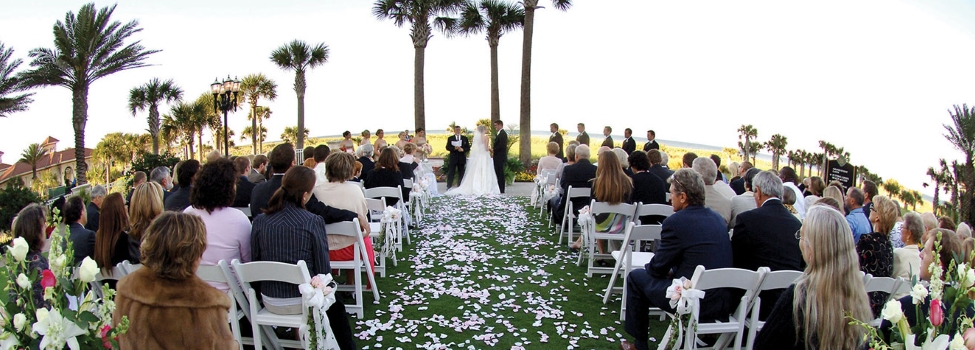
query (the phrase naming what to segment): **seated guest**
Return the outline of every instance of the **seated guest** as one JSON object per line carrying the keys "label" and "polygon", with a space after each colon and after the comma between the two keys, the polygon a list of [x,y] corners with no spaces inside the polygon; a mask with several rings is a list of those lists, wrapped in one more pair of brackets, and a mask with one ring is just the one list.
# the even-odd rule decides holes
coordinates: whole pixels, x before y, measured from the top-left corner
{"label": "seated guest", "polygon": [[180,188],[168,198],[165,201],[165,209],[169,211],[181,211],[190,205],[190,194],[193,182],[197,173],[200,169],[200,162],[194,159],[190,159],[182,163],[177,169],[177,177]]}
{"label": "seated guest", "polygon": [[632,172],[629,168],[631,167],[628,162],[628,158],[629,154],[621,148],[614,148],[612,151],[613,154],[617,156],[617,162],[620,163],[621,169],[623,170],[624,174],[628,176],[632,176]]}
{"label": "seated guest", "polygon": [[972,238],[972,232],[971,228],[967,223],[963,222],[961,222],[957,227],[956,233],[959,237],[964,239],[971,238]]}
{"label": "seated guest", "polygon": [[808,178],[809,182],[809,186],[805,190],[810,193],[804,199],[806,203],[807,208],[810,206],[823,196],[823,192],[825,189],[825,184],[821,177],[817,176],[812,177]]}
{"label": "seated guest", "polygon": [[320,145],[314,148],[314,157],[313,157],[315,164],[313,168],[316,174],[316,182],[321,183],[327,182],[325,175],[325,160],[331,151],[328,145]]}
{"label": "seated guest", "polygon": [[[769,267],[772,271],[785,270],[802,271],[804,267],[800,250],[794,235],[801,227],[800,221],[785,209],[779,197],[784,193],[781,180],[771,171],[762,171],[753,177],[751,183],[757,208],[738,215],[731,240],[733,254],[734,267],[750,270],[757,270],[761,267]],[[760,297],[763,301],[759,315],[760,319],[765,319],[771,311],[774,304],[773,300],[778,300],[782,290],[761,291]],[[732,295],[732,300],[740,298],[742,294]]]}
{"label": "seated guest", "polygon": [[314,158],[314,146],[306,146],[303,150],[302,163],[303,163],[308,160]]}
{"label": "seated guest", "polygon": [[360,179],[366,178],[370,172],[374,169],[375,165],[373,158],[375,154],[375,149],[373,145],[369,144],[362,144],[358,150],[359,155],[358,162],[362,164],[362,168],[360,174]]}
{"label": "seated guest", "polygon": [[800,218],[804,218],[806,209],[805,203],[806,202],[800,199],[804,198],[803,193],[797,186],[799,182],[795,170],[787,166],[779,168],[779,175],[782,180],[784,185],[793,191],[796,197],[795,208],[799,214]]}
{"label": "seated guest", "polygon": [[72,244],[74,252],[73,260],[68,265],[78,265],[86,257],[94,257],[95,236],[95,232],[84,228],[84,224],[88,221],[83,199],[79,196],[74,195],[67,198],[62,214],[70,232],[68,239]]}
{"label": "seated guest", "polygon": [[[682,167],[685,168],[692,168],[693,161],[699,157],[694,153],[692,152],[686,152],[682,158]],[[716,169],[715,172],[717,172]],[[713,160],[712,163],[713,165]]]}
{"label": "seated guest", "polygon": [[[330,247],[331,237],[326,238],[325,223],[323,219],[303,209],[305,205],[310,199],[317,180],[313,170],[301,167],[292,167],[283,177],[280,188],[275,191],[265,212],[255,218],[251,235],[251,257],[256,261],[273,261],[293,264],[300,260],[304,260],[311,276],[330,273],[330,260],[334,259]],[[295,285],[281,282],[261,282],[261,296],[268,311],[279,314],[301,314],[301,295]],[[342,349],[355,349],[351,331],[344,305],[341,301],[336,301],[326,312],[334,334]],[[349,168],[354,160],[350,154],[337,152],[330,155],[326,163],[338,156],[347,156]],[[327,172],[330,177],[338,174],[330,167]]]}
{"label": "seated guest", "polygon": [[92,186],[90,193],[91,199],[86,208],[88,221],[85,225],[85,228],[94,231],[98,230],[100,222],[100,209],[107,194],[107,191],[105,187],[101,185]]}
{"label": "seated guest", "polygon": [[[633,186],[632,179],[623,172],[622,168],[618,163],[618,156],[613,152],[605,152],[597,159],[604,165],[596,168],[596,175],[590,190],[590,201],[604,202],[612,205],[624,203],[632,203]],[[622,233],[630,219],[614,214],[600,214],[595,216],[595,232],[608,233]],[[597,240],[597,246],[599,254],[606,254],[605,240]],[[579,239],[571,245],[571,249],[580,249],[584,237],[580,235]]]}
{"label": "seated guest", "polygon": [[828,197],[824,197],[814,203],[814,205],[822,205],[830,207],[840,212],[844,211],[839,202],[832,198]]}
{"label": "seated guest", "polygon": [[673,175],[673,171],[666,168],[666,164],[663,159],[664,153],[656,149],[652,149],[647,153],[647,157],[650,163],[650,168],[648,168],[648,172],[655,175],[662,180],[666,181]]}
{"label": "seated guest", "polygon": [[354,166],[353,177],[348,181],[355,182],[360,182],[362,181],[361,176],[362,167],[363,167],[362,163],[361,163],[357,161],[352,165]]}
{"label": "seated guest", "polygon": [[670,170],[671,168],[669,165],[669,155],[665,152],[661,151],[660,153],[662,161],[661,165],[666,169]]}
{"label": "seated guest", "polygon": [[827,186],[823,191],[823,198],[830,198],[839,203],[840,207],[839,212],[846,212],[842,207],[846,201],[845,197],[842,190],[837,187],[833,186]]}
{"label": "seated guest", "polygon": [[731,211],[731,216],[729,222],[729,229],[733,228],[736,222],[737,216],[743,212],[757,208],[758,204],[755,199],[754,195],[752,182],[755,175],[757,175],[761,171],[756,168],[750,168],[743,173],[742,182],[746,190],[745,192],[732,198]]}
{"label": "seated guest", "polygon": [[132,201],[129,206],[129,218],[130,228],[129,232],[130,256],[137,256],[140,249],[142,239],[145,231],[154,219],[164,211],[163,196],[163,191],[161,186],[154,182],[149,182],[137,188],[133,193]]}
{"label": "seated guest", "polygon": [[784,207],[792,214],[798,219],[801,220],[797,210],[795,208],[796,199],[795,195],[793,191],[784,191],[781,199]]}
{"label": "seated guest", "polygon": [[[909,281],[915,276],[919,276],[921,263],[920,256],[921,235],[924,231],[924,227],[919,214],[912,212],[908,212],[904,217],[904,224],[901,230],[901,238],[904,243],[904,247],[893,249],[893,270],[890,277],[897,278],[899,277]],[[898,300],[907,294],[893,296]]]}
{"label": "seated guest", "polygon": [[[170,175],[170,169],[164,166],[160,166],[153,169],[150,174],[150,181],[160,185],[163,191],[163,201],[171,195],[170,191],[174,185],[172,181],[172,177]],[[89,216],[89,220],[91,219]]]}
{"label": "seated guest", "polygon": [[146,182],[147,176],[145,172],[141,171],[136,171],[133,175],[132,186],[126,197],[126,203],[130,203],[131,201],[132,194],[135,188],[142,184]]}
{"label": "seated guest", "polygon": [[938,228],[946,229],[947,230],[954,231],[958,228],[957,227],[954,221],[951,217],[946,216],[942,216],[938,218]]}
{"label": "seated guest", "polygon": [[731,199],[718,191],[714,186],[717,170],[714,162],[710,158],[702,157],[693,159],[693,170],[697,171],[703,178],[705,186],[705,206],[717,212],[725,221],[726,228],[730,222],[731,210]]}
{"label": "seated guest", "polygon": [[256,185],[248,180],[247,176],[251,171],[250,161],[245,157],[238,157],[233,162],[237,173],[235,198],[233,202],[232,207],[244,208],[249,206],[252,192]]}
{"label": "seated guest", "polygon": [[[728,180],[725,175],[724,173],[719,170],[717,173],[715,181],[717,182],[715,183],[722,182],[726,184],[727,184]],[[717,169],[720,169],[721,163],[721,157],[715,154],[711,154],[709,158],[715,163]],[[735,195],[730,195],[729,198],[734,196]]]}
{"label": "seated guest", "polygon": [[250,203],[251,212],[253,216],[260,214],[267,206],[269,200],[272,195],[281,185],[281,181],[286,171],[290,169],[295,163],[295,151],[292,144],[284,143],[274,147],[269,154],[269,164],[274,174],[268,180],[256,186],[252,191]]}
{"label": "seated guest", "polygon": [[[871,274],[875,277],[891,277],[893,270],[893,249],[888,235],[894,225],[898,215],[896,205],[886,196],[878,195],[873,198],[873,205],[871,209],[870,218],[877,232],[862,235],[856,245],[861,269],[864,273]],[[869,299],[874,316],[878,317],[889,294],[881,292],[872,292]]]}
{"label": "seated guest", "polygon": [[[185,209],[184,213],[195,215],[200,217],[205,225],[207,245],[201,260],[201,265],[217,265],[220,260],[231,261],[235,259],[245,262],[250,262],[250,243],[251,223],[245,214],[239,210],[230,207],[235,197],[235,179],[239,178],[237,168],[233,162],[223,159],[219,159],[202,167],[196,178],[191,194],[191,206]],[[229,286],[222,284],[210,284],[225,292],[229,290]]]}
{"label": "seated guest", "polygon": [[[561,191],[561,195],[552,198],[550,205],[555,208],[552,212],[554,223],[561,224],[566,205],[568,187],[571,186],[575,188],[592,188],[592,180],[596,175],[596,166],[590,163],[589,159],[590,155],[590,150],[588,146],[584,145],[579,145],[574,150],[576,163],[563,167],[563,174],[560,183]],[[573,200],[573,206],[576,212],[583,207],[590,203],[589,198],[581,197]]]}
{"label": "seated guest", "polygon": [[232,305],[227,294],[209,286],[195,274],[207,242],[204,224],[196,217],[179,213],[168,212],[159,217],[148,229],[142,249],[144,267],[119,280],[112,323],[117,326],[124,317],[128,317],[129,331],[118,338],[120,348],[143,349],[189,348],[206,349],[235,349],[239,348],[227,321],[227,314]]}
{"label": "seated guest", "polygon": [[[378,161],[375,165],[375,169],[368,174],[363,184],[365,188],[390,187],[397,188],[401,188],[404,198],[408,198],[410,192],[404,187],[403,177],[398,165],[398,159],[395,154],[396,152],[390,146],[382,151]],[[386,206],[394,206],[399,202],[399,198],[391,197],[383,197]]]}
{"label": "seated guest", "polygon": [[255,155],[252,161],[251,171],[248,175],[248,179],[253,183],[260,183],[266,181],[265,175],[262,175],[266,172],[269,161],[268,156],[262,155]]}
{"label": "seated guest", "polygon": [[550,171],[556,174],[560,174],[563,163],[561,159],[557,157],[557,153],[559,152],[560,148],[559,144],[555,142],[549,142],[546,147],[547,155],[542,157],[538,160],[537,171],[536,169],[537,174],[541,174],[545,171]]}
{"label": "seated guest", "polygon": [[579,146],[578,141],[572,140],[566,146],[564,150],[565,151],[566,159],[565,163],[564,163],[561,171],[559,171],[559,179],[564,172],[565,166],[572,165],[576,163],[575,149]]}
{"label": "seated guest", "polygon": [[[364,241],[368,255],[370,268],[374,268],[375,252],[373,248],[372,241],[369,237],[368,210],[363,192],[358,185],[347,181],[352,175],[356,161],[352,155],[345,153],[332,153],[326,160],[326,172],[330,182],[314,186],[313,194],[323,203],[334,208],[355,212],[363,229]],[[358,239],[354,237],[339,235],[328,235],[328,242],[330,259],[337,261],[349,261],[354,259],[354,245]],[[348,281],[353,281],[356,276],[352,276],[350,272]],[[367,147],[367,145],[361,145],[360,150]]]}
{"label": "seated guest", "polygon": [[[96,233],[94,259],[104,276],[111,276],[111,269],[124,260],[137,265],[140,259],[138,254],[133,255],[130,249],[130,237],[126,231],[130,227],[123,197],[118,193],[112,193],[106,197],[100,219],[99,229]],[[116,281],[108,280],[108,285],[115,290]]]}
{"label": "seated guest", "polygon": [[725,175],[720,171],[721,159],[719,156],[712,154],[709,158],[715,163],[716,173],[717,173],[715,182],[713,186],[715,190],[725,196],[726,198],[731,199],[737,195],[733,189],[731,188]]}
{"label": "seated guest", "polygon": [[741,164],[737,162],[731,162],[728,166],[729,174],[728,183],[730,187],[730,183],[741,178],[741,176],[743,173],[741,170]]}
{"label": "seated guest", "polygon": [[866,329],[850,323],[847,314],[858,320],[872,320],[869,304],[860,273],[857,268],[857,258],[850,230],[841,213],[826,206],[817,205],[810,208],[799,234],[799,246],[807,266],[802,275],[795,283],[781,293],[781,297],[775,304],[764,326],[756,338],[754,349],[863,349],[865,344]]}
{"label": "seated guest", "polygon": [[314,169],[316,165],[317,164],[313,158],[308,158],[303,162],[302,166],[304,166],[310,169]]}
{"label": "seated guest", "polygon": [[411,170],[415,170],[417,168],[418,164],[414,155],[415,151],[416,151],[417,147],[414,143],[408,143],[402,148],[403,156],[399,160],[400,164],[401,163],[409,164]]}
{"label": "seated guest", "polygon": [[861,235],[870,233],[871,227],[867,217],[863,215],[864,194],[863,191],[855,187],[851,187],[848,191],[845,204],[849,212],[846,217],[847,220],[851,228],[854,242],[858,242],[861,237]]}
{"label": "seated guest", "polygon": [[729,186],[733,189],[736,195],[740,195],[746,192],[744,184],[744,175],[749,169],[753,168],[752,164],[748,161],[744,161],[740,164],[739,171],[740,177],[731,179],[729,182]]}
{"label": "seated guest", "polygon": [[[699,264],[708,269],[727,268],[732,266],[732,253],[724,219],[712,210],[704,207],[705,187],[701,175],[690,169],[680,169],[673,175],[669,188],[675,212],[663,222],[660,243],[651,261],[642,269],[637,269],[629,273],[626,284],[627,291],[625,329],[636,341],[632,344],[624,340],[621,348],[648,350],[649,307],[658,307],[669,312],[675,312],[665,295],[673,280],[683,277],[690,279]],[[706,292],[700,308],[700,321],[705,322],[727,319],[731,306],[728,291],[715,288]]]}
{"label": "seated guest", "polygon": [[[389,146],[388,148],[392,149],[396,158],[397,162],[397,166],[401,174],[403,180],[413,180],[415,176],[413,171],[415,163],[411,163],[403,162],[402,159],[406,156],[403,150],[395,146]],[[409,192],[404,186],[404,200],[409,200]]]}
{"label": "seated guest", "polygon": [[[633,196],[632,201],[647,204],[666,204],[666,198],[667,186],[664,180],[649,172],[650,163],[645,152],[637,150],[632,152],[628,158],[629,165],[633,173],[632,177],[633,187]],[[653,220],[651,216],[640,217],[641,223],[646,224],[658,223],[663,220]]]}
{"label": "seated guest", "polygon": [[[41,285],[41,276],[43,271],[49,269],[49,261],[42,251],[47,241],[46,237],[47,221],[44,207],[38,204],[30,204],[21,210],[13,220],[12,233],[14,238],[23,238],[27,243],[29,249],[24,261],[27,266],[27,271],[20,270],[20,265],[13,267],[14,271],[29,275],[35,272],[37,277],[31,285],[31,292],[35,306],[41,308],[50,305],[43,297],[44,289]],[[9,291],[8,297],[16,298],[16,292]]]}

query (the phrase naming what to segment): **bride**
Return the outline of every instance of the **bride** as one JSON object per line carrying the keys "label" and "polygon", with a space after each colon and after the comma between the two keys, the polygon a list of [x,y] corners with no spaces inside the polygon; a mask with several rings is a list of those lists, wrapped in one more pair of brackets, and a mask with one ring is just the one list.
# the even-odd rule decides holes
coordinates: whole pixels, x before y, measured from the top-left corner
{"label": "bride", "polygon": [[468,195],[495,195],[500,194],[500,191],[491,156],[489,152],[488,137],[485,137],[486,127],[482,125],[477,127],[474,136],[469,157],[467,163],[465,174],[460,185],[447,191],[445,195],[455,196]]}

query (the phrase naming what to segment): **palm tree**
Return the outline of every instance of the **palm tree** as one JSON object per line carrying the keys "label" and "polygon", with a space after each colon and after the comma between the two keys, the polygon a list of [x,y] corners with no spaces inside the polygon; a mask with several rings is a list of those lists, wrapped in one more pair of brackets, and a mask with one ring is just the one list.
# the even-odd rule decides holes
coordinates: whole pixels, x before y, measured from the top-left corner
{"label": "palm tree", "polygon": [[[301,134],[298,133],[298,128],[294,126],[285,127],[284,131],[280,136],[285,143],[294,143],[294,141],[302,137],[307,138],[309,134],[309,130],[304,128],[304,132]],[[295,147],[298,148],[303,148],[301,147]]]}
{"label": "palm tree", "polygon": [[903,188],[895,179],[889,179],[881,184],[883,188],[888,194],[892,198],[901,194]]}
{"label": "palm tree", "polygon": [[[530,114],[531,110],[530,94],[531,90],[531,58],[534,18],[535,10],[542,7],[538,5],[539,0],[523,0],[522,3],[525,13],[523,43],[521,85],[520,115],[519,122],[521,126],[519,137],[521,141],[519,145],[520,159],[523,164],[528,165],[530,161],[531,145],[531,137],[530,132],[531,118]],[[554,7],[559,10],[566,11],[571,7],[571,0],[551,0]]]}
{"label": "palm tree", "polygon": [[[197,113],[194,120],[197,127],[200,150],[200,161],[204,161],[204,152],[202,138],[204,129],[209,129],[216,140],[220,140],[222,142],[214,142],[217,144],[215,149],[222,152],[223,148],[223,125],[221,115],[215,110],[213,95],[210,93],[202,93],[194,103],[199,109],[194,111]],[[228,129],[228,134],[233,135]]]}
{"label": "palm tree", "polygon": [[480,4],[473,2],[467,2],[461,12],[460,19],[455,28],[451,28],[451,32],[456,32],[466,36],[477,34],[481,32],[486,32],[486,37],[490,50],[491,78],[491,122],[500,120],[500,105],[498,63],[498,47],[501,36],[523,26],[525,13],[524,8],[499,0],[481,0]]}
{"label": "palm tree", "polygon": [[964,161],[961,165],[960,173],[961,177],[956,179],[962,186],[966,190],[961,199],[961,221],[969,221],[975,219],[975,205],[973,205],[973,189],[975,189],[975,165],[972,164],[975,159],[975,107],[969,108],[965,105],[960,106],[954,105],[954,111],[949,111],[953,123],[952,125],[944,124],[947,133],[943,136],[964,154]]}
{"label": "palm tree", "polygon": [[[240,86],[242,97],[247,100],[251,108],[248,118],[252,123],[250,131],[253,147],[253,154],[259,154],[258,139],[263,140],[263,137],[257,137],[255,131],[262,129],[258,127],[258,120],[260,115],[257,110],[260,106],[258,105],[259,99],[264,98],[273,101],[276,97],[276,83],[268,78],[262,73],[248,75],[244,77]],[[244,134],[249,133],[244,130]]]}
{"label": "palm tree", "polygon": [[448,17],[462,9],[466,0],[377,0],[373,6],[372,12],[379,19],[391,19],[398,28],[408,24],[412,27],[410,35],[414,48],[414,100],[415,128],[425,128],[424,71],[425,49],[429,41],[433,36],[430,21],[433,20],[435,26],[442,30],[446,30],[454,27],[455,19]]}
{"label": "palm tree", "polygon": [[182,138],[184,143],[188,146],[188,154],[184,153],[184,158],[192,158],[195,152],[194,147],[198,138],[201,145],[200,159],[203,160],[202,143],[202,132],[206,125],[206,114],[205,107],[198,103],[194,103],[180,102],[171,108],[170,115],[165,117],[164,122],[164,130],[174,133]]}
{"label": "palm tree", "polygon": [[[263,120],[269,119],[272,114],[273,113],[269,107],[265,106],[258,106],[248,115],[248,119],[256,119],[257,123],[257,128],[255,129],[261,133],[256,135],[257,151],[255,154],[263,154],[263,143],[267,137],[267,128],[263,126]],[[243,141],[247,134],[254,136],[253,132],[256,130],[249,126],[242,131],[241,140]],[[256,111],[256,118],[254,114]]]}
{"label": "palm tree", "polygon": [[146,50],[138,40],[126,45],[124,41],[142,29],[138,27],[138,21],[133,20],[125,24],[110,19],[116,5],[99,9],[91,3],[82,6],[77,15],[69,11],[64,21],[58,21],[54,27],[54,48],[37,48],[30,51],[32,69],[23,73],[24,83],[30,86],[60,86],[70,89],[72,93],[72,122],[75,134],[75,150],[77,181],[79,185],[87,183],[87,165],[84,160],[85,154],[84,135],[88,114],[88,95],[91,84],[99,79],[121,71],[147,66],[146,59],[159,50]]}
{"label": "palm tree", "polygon": [[160,116],[158,109],[160,102],[172,103],[181,99],[183,92],[171,79],[162,81],[157,78],[154,78],[145,84],[130,90],[129,107],[134,117],[138,112],[145,111],[147,108],[149,112],[148,121],[149,128],[148,130],[152,140],[153,153],[158,155],[159,145]]}
{"label": "palm tree", "polygon": [[46,149],[39,144],[35,143],[29,145],[27,149],[22,152],[21,157],[18,161],[20,163],[25,163],[31,165],[32,173],[32,179],[37,179],[37,163],[44,157],[48,154]]}
{"label": "palm tree", "polygon": [[750,125],[746,125],[742,124],[737,130],[739,134],[739,140],[738,144],[743,153],[743,158],[746,162],[751,155],[752,159],[752,164],[756,164],[755,157],[757,153],[757,149],[761,146],[752,144],[751,140],[757,138],[757,129]]}
{"label": "palm tree", "polygon": [[267,136],[267,128],[262,126],[258,126],[259,133],[255,133],[251,126],[247,126],[242,130],[242,134],[240,136],[240,141],[244,141],[250,137],[253,137],[250,135],[256,135],[259,141],[259,144],[265,140]]}
{"label": "palm tree", "polygon": [[780,134],[773,134],[770,139],[765,145],[768,150],[772,153],[773,169],[779,170],[779,158],[785,153],[785,149],[787,145],[787,138]]}
{"label": "palm tree", "polygon": [[[280,47],[272,52],[270,60],[284,70],[293,70],[295,73],[295,78],[294,89],[297,95],[298,109],[298,129],[304,129],[304,101],[306,86],[306,70],[314,68],[326,63],[328,59],[329,49],[323,42],[311,47],[303,41],[295,40]],[[299,133],[296,143],[296,148],[303,148],[304,136]]]}
{"label": "palm tree", "polygon": [[10,60],[13,53],[13,48],[6,48],[2,42],[0,42],[0,117],[6,117],[15,112],[26,111],[30,102],[34,101],[30,98],[34,93],[21,93],[29,88],[22,84],[21,78],[15,75],[14,72],[22,62],[21,58]]}

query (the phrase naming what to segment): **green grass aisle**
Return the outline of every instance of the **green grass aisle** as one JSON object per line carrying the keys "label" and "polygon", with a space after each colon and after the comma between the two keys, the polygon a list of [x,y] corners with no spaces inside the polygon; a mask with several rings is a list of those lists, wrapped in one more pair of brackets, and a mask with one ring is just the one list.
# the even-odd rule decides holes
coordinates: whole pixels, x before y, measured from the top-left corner
{"label": "green grass aisle", "polygon": [[[602,293],[609,279],[605,277],[585,278],[585,268],[575,265],[577,255],[569,253],[566,248],[555,244],[556,239],[523,197],[492,197],[470,198],[439,197],[433,199],[425,220],[418,230],[413,230],[412,245],[405,245],[397,267],[390,266],[389,274],[378,281],[383,296],[380,302],[371,304],[371,295],[366,296],[365,320],[355,320],[354,331],[361,349],[415,348],[432,349],[615,349],[625,333],[619,318],[619,294],[607,305],[602,304]],[[664,333],[666,322],[654,322],[650,328],[657,339]]]}

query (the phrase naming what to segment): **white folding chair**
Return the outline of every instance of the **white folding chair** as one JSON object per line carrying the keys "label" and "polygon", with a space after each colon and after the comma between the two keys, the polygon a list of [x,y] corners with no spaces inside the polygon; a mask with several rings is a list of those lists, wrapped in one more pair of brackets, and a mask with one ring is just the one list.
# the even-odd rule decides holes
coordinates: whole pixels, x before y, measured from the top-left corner
{"label": "white folding chair", "polygon": [[[380,199],[384,201],[384,211],[386,206],[392,206],[385,201],[388,198],[396,198],[400,201],[395,206],[402,211],[401,218],[410,214],[403,205],[404,201],[402,197],[402,188],[398,187],[378,187],[366,189],[364,193],[365,198],[369,198]],[[410,242],[409,230],[403,230],[403,227],[407,225],[404,217],[400,223],[397,231],[404,235],[408,245]],[[397,237],[397,250],[402,251],[402,237]]]}
{"label": "white folding chair", "polygon": [[694,289],[705,291],[722,288],[731,288],[745,290],[744,294],[727,322],[700,323],[700,303],[695,304],[692,311],[691,320],[692,326],[686,327],[684,341],[684,349],[697,349],[697,334],[720,334],[715,348],[727,347],[733,336],[735,341],[734,350],[741,350],[745,322],[748,312],[749,302],[762,283],[765,270],[754,271],[735,268],[727,268],[706,270],[703,265],[698,265],[691,280]]}
{"label": "white folding chair", "polygon": [[128,261],[123,261],[110,269],[105,273],[99,268],[93,281],[88,284],[98,298],[102,298],[104,296],[102,292],[102,285],[108,281],[118,281],[131,272],[126,269],[124,264]]}
{"label": "white folding chair", "polygon": [[347,284],[338,286],[338,290],[347,291],[353,291],[355,299],[355,304],[346,306],[349,312],[355,312],[358,318],[362,319],[364,314],[363,285],[363,271],[367,277],[368,282],[372,289],[373,296],[376,301],[380,300],[380,296],[378,286],[375,281],[375,277],[369,263],[358,219],[351,221],[340,222],[326,225],[326,231],[328,234],[358,237],[354,245],[354,256],[353,260],[343,261],[330,260],[330,264],[333,269],[344,270],[352,270],[355,277],[355,281],[346,281],[352,285]]}
{"label": "white folding chair", "polygon": [[[629,272],[642,268],[652,259],[654,253],[642,252],[639,251],[640,242],[650,242],[660,240],[661,225],[637,225],[633,222],[629,222],[624,235],[624,246],[619,250],[613,251],[611,254],[615,261],[613,273],[611,274],[609,284],[604,294],[603,303],[607,304],[612,293],[620,289],[623,294],[623,302],[621,308],[621,313],[625,312],[626,283]],[[623,288],[615,287],[615,283],[618,275],[623,275]]]}
{"label": "white folding chair", "polygon": [[546,211],[546,207],[544,199],[544,189],[550,184],[554,184],[554,177],[552,176],[554,172],[550,170],[544,170],[535,178],[535,189],[537,196],[536,206],[539,206],[540,214],[540,219]]}
{"label": "white folding chair", "polygon": [[572,186],[569,186],[565,194],[566,202],[563,219],[559,231],[559,240],[558,244],[561,244],[563,236],[567,236],[567,245],[571,245],[573,242],[573,234],[577,233],[581,234],[581,231],[575,232],[573,227],[576,219],[575,210],[572,199],[577,198],[586,198],[590,197],[591,188],[582,187],[576,188]]}
{"label": "white folding chair", "polygon": [[611,254],[605,253],[598,253],[598,245],[597,240],[606,240],[605,249],[610,250],[610,242],[621,242],[624,238],[625,224],[633,221],[636,211],[637,205],[624,203],[616,204],[610,204],[593,200],[590,205],[590,212],[594,219],[597,215],[604,214],[615,215],[614,222],[618,222],[622,224],[621,230],[617,232],[598,232],[593,229],[583,232],[583,241],[585,254],[580,254],[579,261],[581,264],[582,259],[588,258],[587,277],[591,277],[595,273],[606,274],[612,272],[614,268],[596,266],[596,259],[603,259],[611,257]]}
{"label": "white folding chair", "polygon": [[[228,263],[224,260],[220,260],[217,265],[200,265],[197,270],[196,274],[202,281],[227,284],[231,283],[224,273],[222,266]],[[239,322],[243,315],[238,310],[234,294],[230,291],[227,293],[231,300],[231,306],[228,313],[228,320],[234,337],[237,341],[239,345],[239,349],[243,349],[243,343],[240,331]],[[238,283],[235,279],[232,283]]]}
{"label": "white folding chair", "polygon": [[[378,253],[379,257],[375,263],[374,270],[382,277],[386,277],[386,251],[382,248],[385,243],[380,241],[382,234],[382,227],[381,222],[386,208],[384,203],[381,199],[375,198],[366,198],[367,209],[370,214],[369,222],[370,232],[370,238],[373,244],[374,250]],[[391,251],[394,267],[396,264],[396,249]],[[400,237],[392,237],[397,240]],[[393,231],[398,233],[398,229]],[[375,247],[381,247],[378,249]]]}
{"label": "white folding chair", "polygon": [[[866,274],[864,277],[865,283],[865,288],[867,293],[878,292],[888,293],[888,298],[893,291],[897,288],[898,280],[891,277],[875,277],[870,274]],[[882,321],[879,317],[868,323],[872,326],[879,327]]]}
{"label": "white folding chair", "polygon": [[[236,303],[235,308],[239,307],[240,313],[251,322],[252,318],[250,303],[237,275],[228,263],[221,261],[224,264],[219,264],[228,282],[230,288],[230,292],[234,297],[233,299]],[[262,337],[271,343],[269,347],[276,349],[281,349],[281,340],[278,339],[271,326],[265,325],[260,327]],[[254,338],[242,338],[242,344],[247,345],[254,345]],[[231,264],[235,262],[240,262],[235,260]]]}
{"label": "white folding chair", "polygon": [[642,224],[649,224],[647,223],[641,223],[639,218],[645,216],[659,216],[668,217],[674,213],[672,205],[658,204],[646,204],[640,203],[634,216],[634,222]]}
{"label": "white folding chair", "polygon": [[[297,329],[307,324],[309,307],[302,302],[300,314],[288,315],[274,314],[261,306],[256,292],[251,285],[252,282],[283,282],[297,285],[310,282],[311,278],[304,261],[300,260],[295,264],[288,264],[279,262],[263,261],[241,263],[235,258],[232,262],[236,275],[246,291],[250,310],[252,329],[254,336],[254,349],[263,349],[263,336],[255,336],[262,333],[262,326],[276,326],[293,328]],[[284,347],[302,348],[302,344],[296,341],[279,339],[275,337],[271,341],[274,345],[276,340]],[[326,317],[325,321],[325,329],[328,335],[332,333]]]}
{"label": "white folding chair", "polygon": [[246,207],[231,207],[240,211],[244,214],[249,218],[252,217],[252,213],[250,207],[248,206]]}
{"label": "white folding chair", "polygon": [[[769,271],[767,267],[762,267],[767,270],[761,285],[757,291],[753,300],[749,317],[745,321],[745,325],[749,331],[745,348],[751,350],[758,332],[764,326],[765,322],[759,319],[760,314],[761,300],[759,294],[763,291],[782,289],[788,288],[791,285],[802,275],[802,271],[789,270]],[[777,302],[774,300],[770,300],[772,303]]]}

